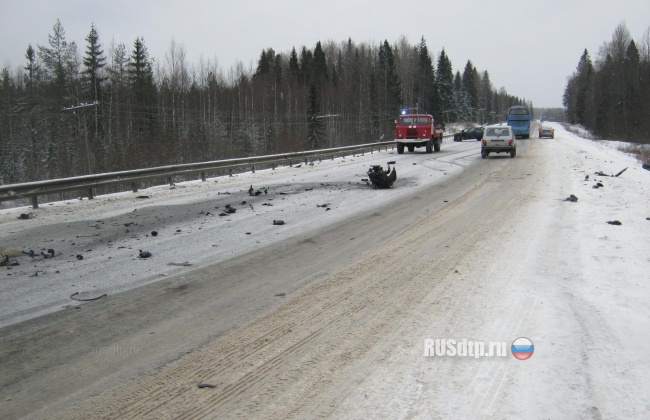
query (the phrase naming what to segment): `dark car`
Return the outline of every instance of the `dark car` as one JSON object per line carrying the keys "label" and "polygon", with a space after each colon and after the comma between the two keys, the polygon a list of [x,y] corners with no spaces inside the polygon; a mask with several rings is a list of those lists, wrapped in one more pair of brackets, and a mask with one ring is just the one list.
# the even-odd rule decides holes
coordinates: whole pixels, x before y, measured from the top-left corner
{"label": "dark car", "polygon": [[484,127],[471,127],[473,128],[465,129],[458,133],[454,134],[454,141],[460,141],[470,139],[474,139],[478,141],[482,140],[484,131]]}
{"label": "dark car", "polygon": [[544,137],[550,137],[552,140],[554,137],[554,129],[550,127],[544,126],[539,129],[539,133],[538,136],[540,139]]}

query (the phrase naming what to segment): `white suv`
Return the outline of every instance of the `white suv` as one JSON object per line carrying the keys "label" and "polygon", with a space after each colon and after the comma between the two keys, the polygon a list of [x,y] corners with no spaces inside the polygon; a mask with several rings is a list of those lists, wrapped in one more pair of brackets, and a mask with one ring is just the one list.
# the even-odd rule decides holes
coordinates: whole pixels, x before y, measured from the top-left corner
{"label": "white suv", "polygon": [[499,153],[504,152],[509,153],[513,159],[516,155],[516,138],[510,126],[502,125],[497,125],[495,126],[490,126],[486,127],[484,133],[482,141],[481,154],[482,158],[487,158],[491,152]]}

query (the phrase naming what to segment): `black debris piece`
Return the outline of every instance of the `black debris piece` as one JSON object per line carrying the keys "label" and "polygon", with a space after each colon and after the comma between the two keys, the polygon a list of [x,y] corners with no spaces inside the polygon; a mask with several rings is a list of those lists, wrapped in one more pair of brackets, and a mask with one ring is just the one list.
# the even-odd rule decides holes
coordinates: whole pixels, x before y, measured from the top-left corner
{"label": "black debris piece", "polygon": [[266,188],[263,190],[265,195],[268,194],[268,190]]}
{"label": "black debris piece", "polygon": [[283,225],[285,224],[284,220],[273,220],[273,225]]}
{"label": "black debris piece", "polygon": [[152,196],[144,195],[140,195],[135,198],[140,199],[147,199],[151,197]]}
{"label": "black debris piece", "polygon": [[301,164],[299,164],[294,167],[296,168],[300,168],[301,166]]}
{"label": "black debris piece", "polygon": [[18,266],[20,265],[18,261],[11,261],[9,256],[7,255],[5,255],[0,262],[0,267],[11,267]]}
{"label": "black debris piece", "polygon": [[51,258],[55,256],[55,250],[50,248],[50,249],[47,250],[47,253],[41,251],[41,255],[45,258]]}
{"label": "black debris piece", "polygon": [[91,298],[79,298],[76,296],[80,293],[79,292],[75,292],[69,297],[72,299],[78,301],[92,301],[97,300],[104,297],[107,297],[107,294],[103,294],[99,296]]}
{"label": "black debris piece", "polygon": [[225,209],[225,213],[231,214],[236,212],[236,209],[230,206],[227,206],[226,211]]}
{"label": "black debris piece", "polygon": [[330,205],[330,203],[325,203],[323,204],[317,204],[317,207],[322,208],[328,208]]}
{"label": "black debris piece", "polygon": [[222,212],[218,215],[220,216],[224,217],[222,216],[227,216],[227,213],[223,212]]}
{"label": "black debris piece", "polygon": [[22,251],[22,253],[31,257],[32,258],[34,258],[35,254],[35,252],[34,251],[30,249],[29,251]]}
{"label": "black debris piece", "polygon": [[254,195],[257,196],[261,195],[262,193],[262,191],[258,190],[256,191],[255,191]]}
{"label": "black debris piece", "polygon": [[286,293],[280,292],[282,293],[277,293],[273,296],[278,297],[282,297],[286,296]]}
{"label": "black debris piece", "polygon": [[615,175],[614,176],[614,177],[618,177],[628,169],[627,167],[626,167]]}
{"label": "black debris piece", "polygon": [[594,173],[596,174],[595,175],[608,177],[609,175],[602,172],[603,171],[598,171]]}
{"label": "black debris piece", "polygon": [[78,254],[77,253],[76,258],[79,260],[83,260],[84,257],[82,256],[84,255]]}
{"label": "black debris piece", "polygon": [[21,213],[18,218],[23,220],[27,220],[31,218],[32,216],[31,214],[27,213]]}
{"label": "black debris piece", "polygon": [[572,194],[568,197],[564,199],[566,200],[563,201],[576,202],[578,201],[578,197]]}
{"label": "black debris piece", "polygon": [[158,235],[158,232],[154,230],[154,231],[151,232],[151,236],[155,236],[154,237]]}
{"label": "black debris piece", "polygon": [[152,256],[152,254],[148,251],[139,250],[139,258],[148,258]]}
{"label": "black debris piece", "polygon": [[620,226],[621,225],[623,224],[620,221],[616,220],[613,221],[607,221],[607,224]]}
{"label": "black debris piece", "polygon": [[254,190],[252,184],[248,190],[249,194],[249,195],[253,196],[253,194]]}
{"label": "black debris piece", "polygon": [[205,388],[216,388],[216,385],[208,383],[199,383],[197,386],[202,389]]}
{"label": "black debris piece", "polygon": [[648,164],[644,163],[642,166],[643,169],[650,170],[650,164]]}
{"label": "black debris piece", "polygon": [[242,201],[241,204],[242,205],[244,205],[248,203],[246,201]]}
{"label": "black debris piece", "polygon": [[589,175],[585,175],[585,179],[583,180],[588,181],[589,179]]}

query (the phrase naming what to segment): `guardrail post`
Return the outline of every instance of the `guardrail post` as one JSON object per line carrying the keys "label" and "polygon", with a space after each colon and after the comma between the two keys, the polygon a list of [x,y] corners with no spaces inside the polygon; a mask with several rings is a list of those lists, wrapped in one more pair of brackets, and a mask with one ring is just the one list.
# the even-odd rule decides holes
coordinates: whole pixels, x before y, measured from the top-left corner
{"label": "guardrail post", "polygon": [[202,182],[205,182],[206,180],[206,174],[205,172],[201,172],[201,174],[200,174]]}
{"label": "guardrail post", "polygon": [[275,170],[276,168],[276,167],[275,163],[272,163],[272,170]]}
{"label": "guardrail post", "polygon": [[229,177],[232,177],[233,176],[232,171],[232,169],[229,169]]}
{"label": "guardrail post", "polygon": [[170,186],[174,186],[173,177],[168,177],[168,182]]}
{"label": "guardrail post", "polygon": [[37,196],[33,196],[31,200],[33,209],[35,209],[39,208],[38,198]]}
{"label": "guardrail post", "polygon": [[252,164],[251,169],[252,173],[255,173],[255,166],[253,165]]}
{"label": "guardrail post", "polygon": [[88,199],[90,200],[94,199],[94,192],[92,187],[88,189]]}
{"label": "guardrail post", "polygon": [[132,182],[131,185],[132,192],[134,193],[138,192],[138,187],[136,182]]}

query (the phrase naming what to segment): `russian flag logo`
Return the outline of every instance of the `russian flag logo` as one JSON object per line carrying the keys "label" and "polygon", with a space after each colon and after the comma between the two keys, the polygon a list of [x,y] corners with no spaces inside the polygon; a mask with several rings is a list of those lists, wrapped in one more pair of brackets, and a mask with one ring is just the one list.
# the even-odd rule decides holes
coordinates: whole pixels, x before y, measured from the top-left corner
{"label": "russian flag logo", "polygon": [[521,337],[512,342],[511,351],[514,357],[520,360],[525,360],[529,358],[533,355],[534,350],[534,346],[531,340]]}

